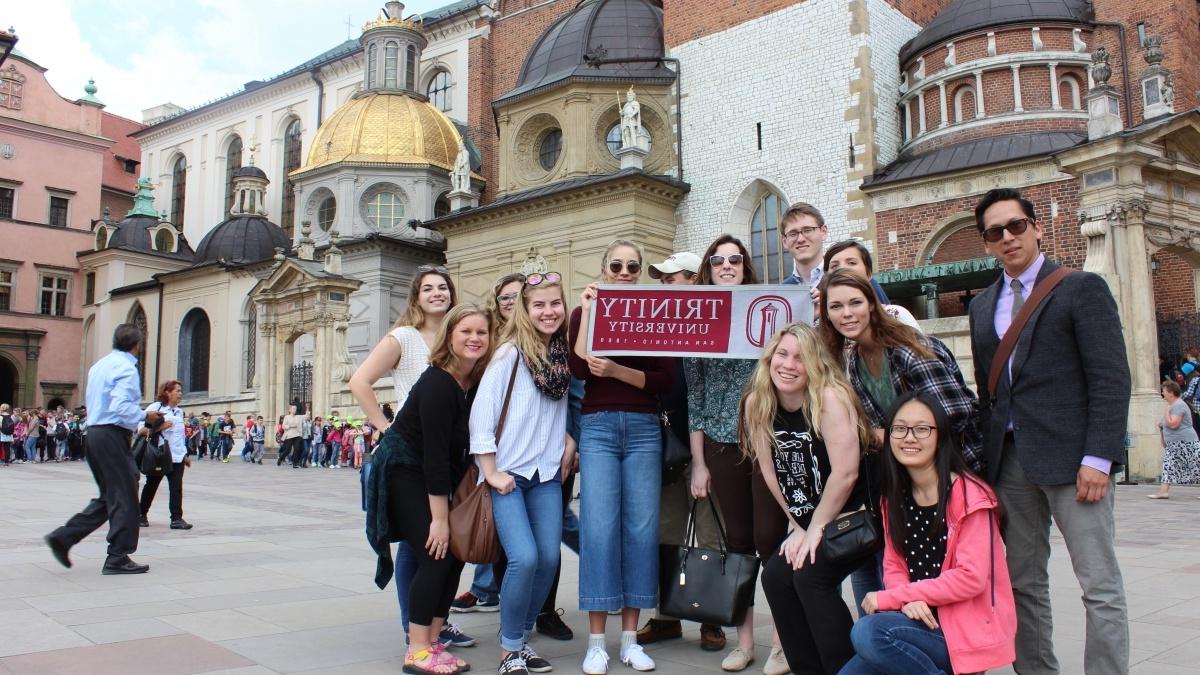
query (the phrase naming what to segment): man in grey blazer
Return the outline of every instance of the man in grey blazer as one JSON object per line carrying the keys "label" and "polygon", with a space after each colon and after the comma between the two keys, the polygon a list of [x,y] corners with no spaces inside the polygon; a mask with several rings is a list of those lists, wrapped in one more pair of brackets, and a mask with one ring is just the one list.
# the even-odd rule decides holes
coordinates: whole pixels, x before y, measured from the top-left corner
{"label": "man in grey blazer", "polygon": [[986,252],[1000,260],[1004,269],[1000,279],[971,301],[969,314],[976,383],[980,393],[988,479],[995,485],[1006,514],[1005,540],[1018,617],[1016,670],[1019,674],[1060,672],[1053,649],[1048,567],[1050,553],[1049,530],[1052,517],[1064,538],[1083,596],[1086,614],[1085,672],[1110,674],[1127,672],[1129,641],[1125,592],[1115,553],[1112,476],[1114,465],[1121,461],[1132,385],[1117,307],[1105,281],[1092,273],[1073,272],[1049,293],[1025,325],[992,399],[987,390],[992,361],[1002,338],[1034,286],[1059,267],[1040,252],[1043,233],[1030,202],[1013,189],[994,189],[985,195],[974,212]]}

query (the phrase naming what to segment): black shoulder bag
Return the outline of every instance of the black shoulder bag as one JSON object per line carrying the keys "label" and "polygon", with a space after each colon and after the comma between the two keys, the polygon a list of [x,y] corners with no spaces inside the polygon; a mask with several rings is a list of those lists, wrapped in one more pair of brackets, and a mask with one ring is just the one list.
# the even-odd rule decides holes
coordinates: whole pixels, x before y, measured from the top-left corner
{"label": "black shoulder bag", "polygon": [[683,545],[660,545],[660,568],[659,572],[660,608],[663,614],[692,621],[729,626],[737,625],[743,620],[753,598],[760,562],[756,554],[728,553],[726,535],[712,498],[707,500],[719,529],[719,550],[706,549],[697,547],[695,528],[697,501],[693,501]]}
{"label": "black shoulder bag", "polygon": [[824,527],[823,536],[826,556],[832,561],[839,562],[858,560],[876,553],[882,546],[882,529],[871,487],[871,469],[867,464],[867,454],[864,453],[860,462],[860,474],[865,482],[867,495],[865,505],[857,510],[841,514]]}

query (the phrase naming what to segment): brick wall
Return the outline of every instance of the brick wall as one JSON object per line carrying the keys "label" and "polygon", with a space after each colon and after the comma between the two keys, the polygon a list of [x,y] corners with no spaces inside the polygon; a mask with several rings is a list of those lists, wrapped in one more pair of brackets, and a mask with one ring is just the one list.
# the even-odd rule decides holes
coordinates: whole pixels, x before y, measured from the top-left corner
{"label": "brick wall", "polygon": [[1024,67],[1020,69],[1020,80],[1023,109],[1027,111],[1042,111],[1052,109],[1052,103],[1050,89],[1049,69],[1044,67],[1037,66],[1033,67]]}
{"label": "brick wall", "polygon": [[[875,248],[876,269],[881,270],[908,268],[926,263],[917,257],[934,228],[958,212],[972,212],[981,195],[955,199],[905,208],[882,211],[876,214],[877,238]],[[1044,230],[1043,249],[1052,260],[1074,267],[1082,267],[1086,253],[1086,246],[1074,217],[1079,210],[1078,183],[1075,179],[1031,186],[1022,190],[1024,196],[1034,203],[1035,211]],[[946,243],[951,246],[942,257],[935,253],[935,260],[939,262],[987,256],[982,241],[972,228],[970,234],[954,234]],[[1051,202],[1057,203],[1058,218],[1051,219]],[[897,243],[888,243],[889,232],[897,233]],[[968,241],[974,238],[974,253]]]}
{"label": "brick wall", "polygon": [[1159,250],[1151,259],[1157,263],[1157,269],[1152,271],[1152,276],[1156,314],[1172,314],[1184,312],[1193,312],[1197,310],[1194,272],[1192,266],[1186,258],[1170,248]]}

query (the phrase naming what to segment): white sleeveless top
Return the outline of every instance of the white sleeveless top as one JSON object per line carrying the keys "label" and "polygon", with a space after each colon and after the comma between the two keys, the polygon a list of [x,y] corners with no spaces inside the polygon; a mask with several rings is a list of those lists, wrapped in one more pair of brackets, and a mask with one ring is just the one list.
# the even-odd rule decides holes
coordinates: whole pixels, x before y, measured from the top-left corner
{"label": "white sleeveless top", "polygon": [[395,411],[397,415],[403,406],[412,387],[429,365],[430,351],[417,329],[411,326],[403,326],[393,330],[389,333],[399,344],[401,348],[401,358],[392,370],[392,375],[397,401]]}

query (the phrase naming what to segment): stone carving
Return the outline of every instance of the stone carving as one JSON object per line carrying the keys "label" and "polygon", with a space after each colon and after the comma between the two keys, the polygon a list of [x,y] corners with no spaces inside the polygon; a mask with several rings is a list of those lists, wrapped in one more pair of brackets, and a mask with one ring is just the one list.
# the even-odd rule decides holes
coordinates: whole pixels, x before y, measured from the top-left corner
{"label": "stone carving", "polygon": [[337,383],[346,383],[356,370],[356,366],[348,350],[347,343],[347,334],[349,322],[343,318],[333,321],[333,354],[334,362],[332,372],[333,381]]}
{"label": "stone carving", "polygon": [[451,176],[452,191],[457,192],[471,192],[470,177],[470,160],[469,153],[464,143],[460,140],[459,149]]}
{"label": "stone carving", "polygon": [[1175,75],[1172,73],[1168,73],[1163,79],[1161,88],[1162,100],[1164,105],[1170,107],[1173,105],[1173,101],[1175,81]]}
{"label": "stone carving", "polygon": [[1033,52],[1042,51],[1044,46],[1040,34],[1040,27],[1032,27],[1032,42]]}
{"label": "stone carving", "polygon": [[520,270],[521,274],[528,276],[534,274],[546,273],[549,269],[548,263],[543,256],[537,254],[536,249],[531,247],[528,252],[525,259],[522,264]]}
{"label": "stone carving", "polygon": [[1081,28],[1075,28],[1072,32],[1072,40],[1073,50],[1077,53],[1083,53],[1087,51],[1087,46],[1081,36]]}
{"label": "stone carving", "polygon": [[1112,74],[1112,69],[1109,63],[1109,55],[1106,47],[1100,46],[1092,54],[1092,62],[1091,73],[1094,80],[1096,88],[1108,87],[1108,81]]}
{"label": "stone carving", "polygon": [[915,82],[919,82],[925,79],[926,73],[924,57],[919,57],[917,60],[917,67],[913,74],[913,78]]}
{"label": "stone carving", "polygon": [[949,42],[946,47],[947,49],[947,54],[943,64],[948,68],[956,65],[956,48],[954,42]]}
{"label": "stone carving", "polygon": [[997,55],[996,37],[995,32],[987,32],[987,54],[989,57],[993,57]]}
{"label": "stone carving", "polygon": [[642,135],[646,133],[642,127],[641,107],[632,86],[626,93],[625,103],[621,105],[619,100],[621,119],[620,123],[622,148],[633,147],[639,147]]}
{"label": "stone carving", "polygon": [[1151,66],[1159,66],[1165,57],[1162,48],[1162,37],[1157,35],[1153,35],[1146,38],[1145,49],[1143,56],[1145,61]]}

